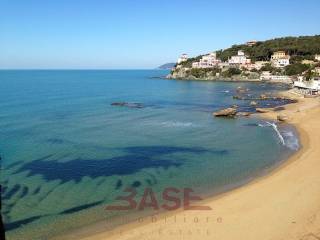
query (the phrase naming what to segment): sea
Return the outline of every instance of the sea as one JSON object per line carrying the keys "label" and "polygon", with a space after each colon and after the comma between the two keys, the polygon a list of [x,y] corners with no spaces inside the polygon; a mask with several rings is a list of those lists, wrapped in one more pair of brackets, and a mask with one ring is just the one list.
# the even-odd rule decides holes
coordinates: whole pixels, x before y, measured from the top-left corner
{"label": "sea", "polygon": [[[266,174],[286,160],[299,149],[299,141],[294,127],[257,117],[214,118],[212,112],[237,104],[242,111],[253,110],[249,100],[233,99],[239,89],[246,89],[253,97],[265,93],[272,94],[287,89],[286,85],[276,84],[240,82],[234,83],[222,82],[170,80],[162,78],[170,72],[163,70],[1,70],[0,75],[0,133],[2,217],[8,239],[30,240],[47,239],[100,222],[130,214],[148,214],[154,210],[154,206],[145,207],[140,213],[137,207],[127,211],[117,210],[107,211],[107,205],[127,205],[116,198],[128,195],[127,189],[135,190],[135,199],[138,204],[148,188],[155,196],[159,204],[165,201],[161,197],[164,190],[173,188],[177,190],[192,189],[193,193],[205,198],[233,189]],[[285,103],[279,100],[258,101],[258,106],[278,106]]]}

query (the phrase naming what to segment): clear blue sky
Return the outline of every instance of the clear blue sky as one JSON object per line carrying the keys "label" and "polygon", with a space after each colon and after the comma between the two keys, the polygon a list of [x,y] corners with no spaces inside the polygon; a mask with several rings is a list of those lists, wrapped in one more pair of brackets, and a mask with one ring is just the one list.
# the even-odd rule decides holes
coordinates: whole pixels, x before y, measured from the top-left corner
{"label": "clear blue sky", "polygon": [[180,54],[185,52],[191,56],[226,47],[252,39],[263,40],[276,37],[320,34],[319,16],[320,0],[270,0],[266,1],[248,0],[237,1],[225,0],[221,1],[207,0],[58,0],[0,0],[0,68],[153,68],[163,63],[175,61]]}

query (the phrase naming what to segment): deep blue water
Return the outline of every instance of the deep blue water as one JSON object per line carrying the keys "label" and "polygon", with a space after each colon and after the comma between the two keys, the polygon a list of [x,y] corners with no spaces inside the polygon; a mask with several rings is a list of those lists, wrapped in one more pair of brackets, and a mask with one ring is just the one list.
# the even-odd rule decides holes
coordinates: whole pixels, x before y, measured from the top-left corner
{"label": "deep blue water", "polygon": [[[41,239],[72,228],[76,228],[118,214],[103,211],[106,204],[113,203],[118,195],[127,187],[135,187],[140,194],[146,187],[150,187],[159,194],[165,187],[189,187],[204,195],[214,194],[242,184],[278,164],[295,150],[297,144],[293,129],[288,126],[281,127],[280,131],[286,142],[282,144],[276,131],[263,120],[255,118],[220,119],[211,117],[213,111],[234,104],[238,105],[243,109],[249,109],[247,101],[232,99],[238,86],[250,89],[250,93],[258,95],[262,93],[282,90],[285,86],[250,83],[232,83],[164,80],[155,77],[167,75],[167,71],[153,70],[65,71],[29,71],[0,71],[0,150],[2,161],[1,182],[2,186],[3,218],[10,239]],[[124,106],[111,106],[113,102],[141,103],[142,108],[132,108]],[[264,106],[275,103],[261,102]]]}

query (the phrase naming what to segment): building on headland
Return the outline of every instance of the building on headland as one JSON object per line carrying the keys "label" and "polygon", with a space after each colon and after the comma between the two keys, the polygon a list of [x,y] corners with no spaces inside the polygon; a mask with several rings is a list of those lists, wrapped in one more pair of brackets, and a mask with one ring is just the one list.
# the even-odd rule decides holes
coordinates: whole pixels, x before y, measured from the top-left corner
{"label": "building on headland", "polygon": [[312,95],[316,95],[320,93],[320,77],[315,77],[313,78],[309,81],[305,81],[303,77],[298,77],[298,80],[294,82],[294,87],[299,93],[303,94]]}
{"label": "building on headland", "polygon": [[278,68],[282,68],[286,66],[290,65],[290,56],[285,53],[287,52],[283,51],[277,51],[276,53],[275,51],[271,57],[271,63],[274,67]]}
{"label": "building on headland", "polygon": [[219,63],[221,63],[221,60],[217,58],[216,52],[212,52],[212,53],[202,56],[199,62],[193,62],[192,67],[195,68],[210,68],[218,66]]}
{"label": "building on headland", "polygon": [[320,61],[320,54],[316,54],[315,56],[315,60]]}
{"label": "building on headland", "polygon": [[237,54],[238,55],[232,56],[231,57],[228,61],[229,64],[232,65],[242,65],[251,64],[251,59],[247,58],[247,57],[243,51],[241,50],[239,50]]}
{"label": "building on headland", "polygon": [[179,64],[188,60],[188,55],[186,54],[182,54],[180,57],[180,59],[179,57],[177,63]]}
{"label": "building on headland", "polygon": [[253,40],[246,42],[246,45],[249,46],[253,46],[257,44],[257,41],[256,40]]}

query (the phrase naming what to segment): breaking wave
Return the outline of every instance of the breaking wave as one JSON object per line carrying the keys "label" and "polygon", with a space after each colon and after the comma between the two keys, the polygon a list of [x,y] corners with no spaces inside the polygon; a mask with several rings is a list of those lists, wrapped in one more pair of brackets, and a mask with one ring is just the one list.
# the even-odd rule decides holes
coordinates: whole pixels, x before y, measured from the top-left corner
{"label": "breaking wave", "polygon": [[162,125],[166,127],[191,127],[195,125],[191,122],[187,122],[171,121],[164,121],[166,122],[161,122],[161,126]]}
{"label": "breaking wave", "polygon": [[272,122],[264,122],[266,123],[261,123],[257,125],[260,127],[272,127],[273,129],[276,133],[280,142],[282,145],[287,147],[292,150],[297,151],[299,148],[299,142],[298,138],[294,132],[293,133],[292,129],[279,129],[276,123]]}

